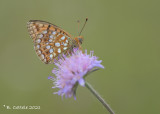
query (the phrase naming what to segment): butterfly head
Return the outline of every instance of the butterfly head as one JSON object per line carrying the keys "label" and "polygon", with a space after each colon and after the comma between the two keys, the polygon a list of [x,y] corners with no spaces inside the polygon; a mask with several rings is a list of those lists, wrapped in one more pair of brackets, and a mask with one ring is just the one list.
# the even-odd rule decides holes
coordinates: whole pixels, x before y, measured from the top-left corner
{"label": "butterfly head", "polygon": [[79,37],[75,37],[75,40],[78,45],[81,45],[83,41],[83,37],[81,36],[77,36]]}
{"label": "butterfly head", "polygon": [[82,44],[83,40],[84,40],[82,36],[78,36],[77,39],[78,37],[78,43],[81,44]]}
{"label": "butterfly head", "polygon": [[83,41],[83,37],[81,36],[76,37],[74,38],[75,42],[75,43],[74,47],[78,47],[81,48],[81,45]]}

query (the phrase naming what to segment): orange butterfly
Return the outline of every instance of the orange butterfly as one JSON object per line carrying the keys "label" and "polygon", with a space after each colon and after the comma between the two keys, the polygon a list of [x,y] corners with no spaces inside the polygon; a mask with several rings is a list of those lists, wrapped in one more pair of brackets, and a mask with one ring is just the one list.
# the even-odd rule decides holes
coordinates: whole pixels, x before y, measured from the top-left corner
{"label": "orange butterfly", "polygon": [[[35,50],[37,54],[42,61],[47,64],[50,64],[54,62],[54,59],[59,59],[57,58],[63,55],[61,54],[67,54],[71,52],[72,52],[73,48],[76,47],[81,48],[82,40],[83,42],[83,37],[81,36],[80,35],[86,23],[85,21],[85,23],[78,37],[73,38],[71,35],[59,27],[55,25],[48,22],[37,20],[31,20],[27,23],[27,27],[31,37],[33,39],[34,45]],[[88,19],[85,20],[87,21]]]}

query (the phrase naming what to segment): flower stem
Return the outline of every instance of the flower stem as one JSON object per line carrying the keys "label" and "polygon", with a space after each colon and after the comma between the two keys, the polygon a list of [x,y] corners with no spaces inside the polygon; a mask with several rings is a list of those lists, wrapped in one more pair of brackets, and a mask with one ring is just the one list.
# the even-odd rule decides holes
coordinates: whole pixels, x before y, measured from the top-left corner
{"label": "flower stem", "polygon": [[109,103],[108,105],[106,101],[105,103],[105,101],[98,93],[88,82],[85,82],[85,85],[91,92],[102,104],[110,113],[111,114],[115,114],[109,105]]}

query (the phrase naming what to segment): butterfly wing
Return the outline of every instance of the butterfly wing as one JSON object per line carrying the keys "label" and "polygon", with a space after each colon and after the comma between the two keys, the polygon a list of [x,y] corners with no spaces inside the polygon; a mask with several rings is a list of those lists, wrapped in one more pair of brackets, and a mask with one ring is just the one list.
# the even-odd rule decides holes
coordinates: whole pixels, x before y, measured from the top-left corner
{"label": "butterfly wing", "polygon": [[47,64],[52,63],[53,63],[53,60],[58,58],[58,57],[62,55],[62,53],[66,53],[70,48],[73,42],[70,34],[64,31],[64,30],[57,26],[48,22],[37,20],[30,20],[27,24],[28,30],[32,39],[33,39],[34,45],[35,50],[37,54],[43,62]]}

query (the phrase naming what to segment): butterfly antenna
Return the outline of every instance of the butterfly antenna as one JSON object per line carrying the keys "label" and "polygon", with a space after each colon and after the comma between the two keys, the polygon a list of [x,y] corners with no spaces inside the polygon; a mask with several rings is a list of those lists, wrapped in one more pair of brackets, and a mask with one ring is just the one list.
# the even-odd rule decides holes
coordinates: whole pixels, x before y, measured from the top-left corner
{"label": "butterfly antenna", "polygon": [[80,22],[81,21],[77,20],[78,26],[78,35],[79,33],[79,28]]}
{"label": "butterfly antenna", "polygon": [[85,26],[87,21],[88,21],[88,18],[86,18],[86,20],[79,34],[79,36],[80,36]]}

